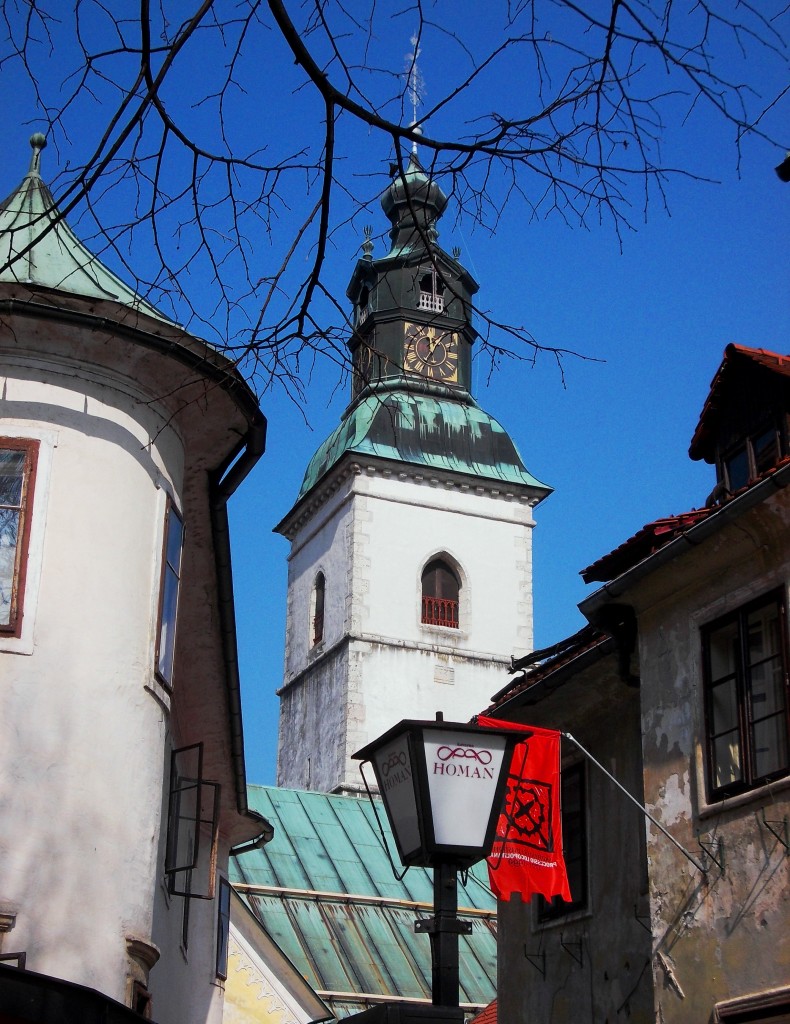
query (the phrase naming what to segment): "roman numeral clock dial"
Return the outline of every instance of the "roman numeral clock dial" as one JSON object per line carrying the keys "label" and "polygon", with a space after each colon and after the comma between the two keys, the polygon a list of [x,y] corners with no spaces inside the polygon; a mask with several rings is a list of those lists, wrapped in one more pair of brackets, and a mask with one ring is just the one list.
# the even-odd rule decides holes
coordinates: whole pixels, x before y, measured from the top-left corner
{"label": "roman numeral clock dial", "polygon": [[455,333],[428,326],[407,323],[405,328],[404,369],[409,373],[417,374],[434,381],[453,384],[458,382],[458,337]]}

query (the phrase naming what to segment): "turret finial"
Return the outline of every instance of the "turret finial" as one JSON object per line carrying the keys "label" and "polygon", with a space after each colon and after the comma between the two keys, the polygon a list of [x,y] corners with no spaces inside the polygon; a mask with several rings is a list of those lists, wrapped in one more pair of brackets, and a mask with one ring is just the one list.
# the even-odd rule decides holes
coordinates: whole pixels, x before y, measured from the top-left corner
{"label": "turret finial", "polygon": [[46,137],[41,133],[36,132],[32,135],[29,141],[33,151],[28,174],[40,175],[40,155],[42,150],[46,147],[47,143]]}
{"label": "turret finial", "polygon": [[367,224],[363,229],[365,239],[361,247],[363,252],[364,258],[368,260],[372,260],[372,254],[374,247],[372,240],[373,227]]}

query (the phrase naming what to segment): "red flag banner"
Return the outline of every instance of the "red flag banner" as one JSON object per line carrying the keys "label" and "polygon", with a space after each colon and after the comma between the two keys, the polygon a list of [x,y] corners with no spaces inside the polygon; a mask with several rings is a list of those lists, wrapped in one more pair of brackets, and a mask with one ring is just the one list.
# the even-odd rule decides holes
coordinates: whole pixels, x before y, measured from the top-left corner
{"label": "red flag banner", "polygon": [[[499,899],[508,901],[514,892],[520,893],[525,903],[537,892],[548,899],[558,895],[569,902],[571,898],[563,856],[560,793],[560,732],[527,726],[534,735],[516,745],[510,769],[503,812],[498,823],[492,852],[488,859],[490,886]],[[526,726],[477,715],[477,725],[500,729],[522,729]]]}

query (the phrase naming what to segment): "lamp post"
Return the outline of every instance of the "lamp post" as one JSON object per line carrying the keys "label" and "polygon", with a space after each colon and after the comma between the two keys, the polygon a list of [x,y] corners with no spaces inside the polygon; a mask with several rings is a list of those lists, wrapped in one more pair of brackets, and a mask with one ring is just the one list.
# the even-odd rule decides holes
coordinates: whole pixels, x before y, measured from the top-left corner
{"label": "lamp post", "polygon": [[404,1005],[381,1007],[353,1016],[361,1022],[393,1022],[425,1019],[452,1024],[464,1020],[459,1005],[459,935],[472,929],[457,919],[457,872],[489,856],[502,803],[514,744],[532,734],[527,730],[497,730],[461,723],[445,722],[439,713],[435,721],[404,720],[354,754],[354,759],[371,763],[402,864],[429,867],[434,871],[434,918],[417,922],[414,930],[430,934],[432,958],[432,1012],[424,1013]]}

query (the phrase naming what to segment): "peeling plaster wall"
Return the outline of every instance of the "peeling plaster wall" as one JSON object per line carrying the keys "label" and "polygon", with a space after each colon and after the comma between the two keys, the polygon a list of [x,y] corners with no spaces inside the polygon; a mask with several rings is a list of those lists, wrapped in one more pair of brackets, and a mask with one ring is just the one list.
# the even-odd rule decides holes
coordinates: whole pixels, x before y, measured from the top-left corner
{"label": "peeling plaster wall", "polygon": [[[505,682],[512,651],[532,648],[532,510],[526,497],[455,479],[430,479],[375,466],[356,466],[327,485],[328,497],[295,531],[289,563],[287,634],[284,687],[281,693],[278,785],[328,790],[362,785],[359,768],[350,755],[404,717],[431,718],[440,710],[449,718],[465,720],[478,711]],[[427,562],[439,554],[449,557],[462,581],[459,630],[421,624],[421,573]],[[326,574],[325,638],[312,648],[309,630],[311,592],[318,570]]]}
{"label": "peeling plaster wall", "polygon": [[652,825],[648,834],[651,915],[655,949],[656,1019],[667,1022],[707,1021],[716,1002],[787,984],[790,977],[790,858],[762,823],[762,816],[779,821],[790,813],[790,779],[710,806],[705,800],[704,723],[700,626],[780,585],[787,587],[790,515],[786,493],[780,493],[646,580],[634,596],[638,607],[642,688],[645,799],[650,810],[697,857],[704,856],[696,842],[697,833],[724,844],[724,871],[714,864],[703,875]]}

